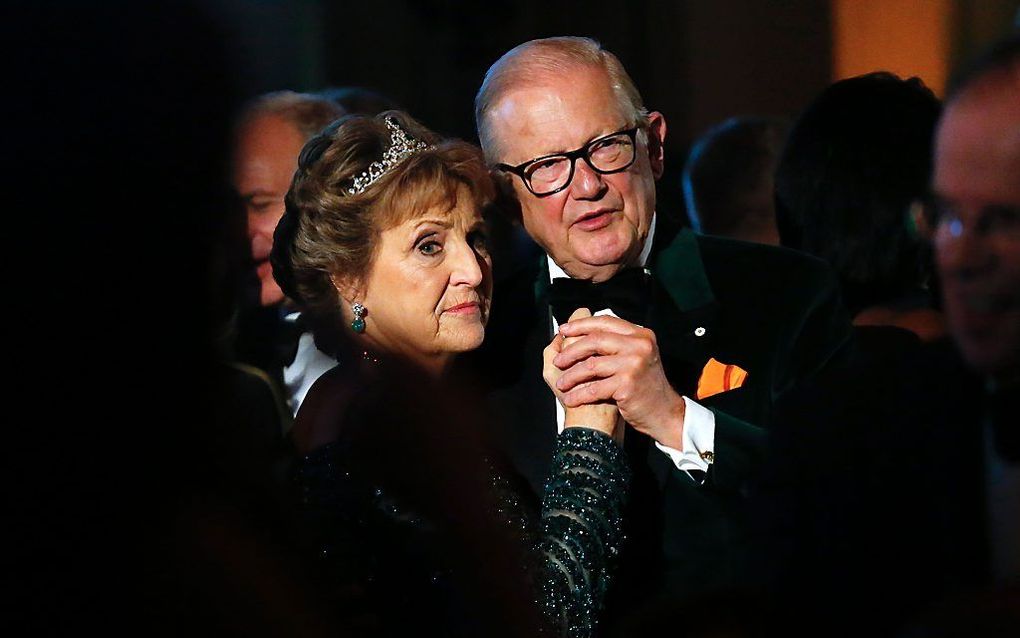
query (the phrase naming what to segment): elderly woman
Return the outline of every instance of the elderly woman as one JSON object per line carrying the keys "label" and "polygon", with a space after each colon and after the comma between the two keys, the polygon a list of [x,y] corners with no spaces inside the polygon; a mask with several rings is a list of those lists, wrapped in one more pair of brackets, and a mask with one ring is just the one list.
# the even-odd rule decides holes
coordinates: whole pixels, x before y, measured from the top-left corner
{"label": "elderly woman", "polygon": [[359,618],[373,635],[428,629],[447,635],[525,635],[533,632],[531,621],[561,635],[582,636],[592,633],[610,573],[610,561],[621,541],[620,514],[629,476],[623,455],[610,436],[619,423],[615,409],[569,411],[538,516],[529,516],[527,499],[476,438],[483,419],[451,371],[455,356],[482,344],[493,286],[482,210],[491,203],[494,190],[479,151],[465,142],[441,140],[405,114],[393,111],[373,117],[339,119],[305,146],[287,200],[287,211],[276,232],[272,257],[275,277],[312,326],[320,349],[337,354],[341,365],[315,383],[297,417],[294,438],[303,457],[296,474],[310,521],[310,536],[330,586],[341,593],[342,613]]}

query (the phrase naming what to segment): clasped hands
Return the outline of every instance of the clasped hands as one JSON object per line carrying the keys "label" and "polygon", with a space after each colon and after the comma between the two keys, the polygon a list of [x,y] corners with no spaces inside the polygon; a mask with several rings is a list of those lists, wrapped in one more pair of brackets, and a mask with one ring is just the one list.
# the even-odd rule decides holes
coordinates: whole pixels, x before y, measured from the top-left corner
{"label": "clasped hands", "polygon": [[670,385],[663,370],[655,336],[652,331],[614,316],[592,316],[588,309],[582,308],[574,312],[544,351],[544,379],[565,409],[565,427],[582,425],[602,431],[622,441],[624,422],[665,446],[681,450],[685,406],[683,399]]}

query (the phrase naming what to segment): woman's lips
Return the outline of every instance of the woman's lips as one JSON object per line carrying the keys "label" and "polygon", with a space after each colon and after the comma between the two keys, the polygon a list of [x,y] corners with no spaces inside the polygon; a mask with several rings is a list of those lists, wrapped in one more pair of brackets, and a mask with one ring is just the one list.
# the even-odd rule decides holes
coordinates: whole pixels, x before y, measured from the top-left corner
{"label": "woman's lips", "polygon": [[607,226],[612,222],[614,210],[607,209],[592,212],[584,215],[577,219],[573,225],[584,231],[593,231],[598,230]]}
{"label": "woman's lips", "polygon": [[443,313],[449,313],[458,315],[480,313],[480,303],[476,301],[471,302],[467,302],[456,305],[446,309]]}

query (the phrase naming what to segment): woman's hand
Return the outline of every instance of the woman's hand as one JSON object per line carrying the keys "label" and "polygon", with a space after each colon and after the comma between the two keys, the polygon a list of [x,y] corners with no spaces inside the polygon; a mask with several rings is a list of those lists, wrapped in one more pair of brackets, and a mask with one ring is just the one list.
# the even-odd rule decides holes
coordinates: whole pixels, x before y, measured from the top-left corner
{"label": "woman's hand", "polygon": [[[624,423],[615,404],[607,401],[594,404],[588,404],[575,407],[565,407],[564,427],[588,427],[606,433],[622,444]],[[577,337],[565,339],[562,335],[557,334],[543,352],[544,365],[543,370],[543,378],[561,404],[563,393],[556,389],[556,381],[563,372],[551,362],[566,345],[577,339]],[[580,308],[570,316],[571,321],[591,316],[590,309]]]}

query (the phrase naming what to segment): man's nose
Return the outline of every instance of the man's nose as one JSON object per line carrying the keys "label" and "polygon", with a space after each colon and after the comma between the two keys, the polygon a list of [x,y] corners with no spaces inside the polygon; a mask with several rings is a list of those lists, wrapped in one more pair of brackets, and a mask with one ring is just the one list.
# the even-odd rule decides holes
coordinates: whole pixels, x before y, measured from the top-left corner
{"label": "man's nose", "polygon": [[263,235],[271,238],[275,229],[275,221],[264,214],[251,210],[246,213],[246,229],[249,238],[253,240],[256,236]]}
{"label": "man's nose", "polygon": [[575,166],[575,172],[572,181],[572,194],[575,199],[593,199],[598,197],[604,192],[605,184],[602,175],[596,171],[582,158],[577,160]]}
{"label": "man's nose", "polygon": [[256,259],[262,259],[269,255],[273,244],[273,240],[271,236],[268,237],[262,233],[255,232],[249,234],[251,243],[251,248],[252,256]]}

